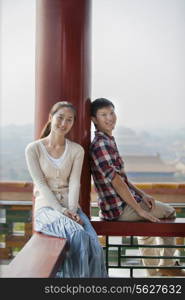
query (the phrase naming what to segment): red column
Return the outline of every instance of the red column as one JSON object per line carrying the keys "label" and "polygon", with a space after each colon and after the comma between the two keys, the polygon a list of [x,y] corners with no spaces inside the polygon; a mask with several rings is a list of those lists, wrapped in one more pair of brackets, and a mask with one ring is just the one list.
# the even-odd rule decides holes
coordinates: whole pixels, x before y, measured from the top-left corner
{"label": "red column", "polygon": [[72,102],[77,109],[78,117],[70,136],[71,139],[81,144],[84,148],[86,152],[82,174],[81,191],[80,203],[85,213],[89,215],[90,189],[90,175],[88,155],[88,151],[90,140],[90,115],[89,111],[90,107],[91,79],[91,0],[37,0],[36,33],[36,92],[35,115],[35,137],[38,138],[42,128],[47,120],[49,111],[53,104],[59,101],[67,101]]}

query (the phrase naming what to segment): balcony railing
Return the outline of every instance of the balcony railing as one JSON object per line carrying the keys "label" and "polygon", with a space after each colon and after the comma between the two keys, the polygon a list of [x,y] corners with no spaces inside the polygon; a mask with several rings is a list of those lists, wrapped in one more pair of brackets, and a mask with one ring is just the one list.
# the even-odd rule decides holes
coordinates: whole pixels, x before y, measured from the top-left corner
{"label": "balcony railing", "polygon": [[[33,185],[29,182],[0,182],[0,259],[4,261],[12,259],[28,240],[32,234],[32,197]],[[158,200],[166,202],[174,206],[179,217],[185,217],[185,183],[138,183],[137,186],[141,189],[153,196]],[[112,247],[110,241],[108,245],[109,249],[109,266],[115,265],[115,261],[117,261],[116,265],[121,266],[120,264],[121,256],[125,261],[125,248],[120,248],[120,242],[124,244],[129,241],[129,237],[122,237],[117,246],[114,240]],[[95,217],[98,213],[98,209],[94,187],[92,185],[91,194],[91,214]],[[101,245],[105,247],[106,238],[103,236],[99,237]],[[184,238],[178,238],[177,242],[180,246],[184,244]],[[183,247],[179,246],[183,260],[184,251]],[[134,256],[129,259],[136,260]],[[133,248],[136,248],[135,243]]]}

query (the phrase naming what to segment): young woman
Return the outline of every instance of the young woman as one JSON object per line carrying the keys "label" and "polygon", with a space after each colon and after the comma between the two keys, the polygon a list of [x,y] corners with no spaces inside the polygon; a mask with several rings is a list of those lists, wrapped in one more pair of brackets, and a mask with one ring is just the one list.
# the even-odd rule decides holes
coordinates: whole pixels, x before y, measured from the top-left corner
{"label": "young woman", "polygon": [[67,238],[69,243],[69,251],[63,264],[56,277],[107,277],[102,248],[99,243],[96,233],[90,223],[88,218],[81,210],[79,204],[80,176],[83,162],[84,152],[83,148],[78,144],[67,139],[66,136],[73,126],[76,116],[76,111],[72,104],[68,102],[57,102],[51,109],[49,115],[49,119],[42,132],[40,139],[33,142],[28,145],[25,152],[28,168],[34,184],[35,207],[34,212],[34,229],[45,234],[60,237]]}

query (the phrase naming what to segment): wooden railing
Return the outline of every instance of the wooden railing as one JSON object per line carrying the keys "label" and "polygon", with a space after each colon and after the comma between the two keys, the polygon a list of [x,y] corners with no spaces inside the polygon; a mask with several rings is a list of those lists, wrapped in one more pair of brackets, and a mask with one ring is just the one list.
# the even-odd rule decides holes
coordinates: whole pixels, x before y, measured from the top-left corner
{"label": "wooden railing", "polygon": [[[33,184],[30,182],[0,182],[0,209],[1,213],[0,215],[1,219],[0,226],[0,259],[9,259],[13,258],[16,254],[25,244],[32,235],[32,198]],[[185,205],[185,183],[140,183],[136,184],[139,188],[152,195],[157,199],[165,202],[172,203],[176,206],[176,210],[179,214],[182,210],[181,206]],[[92,206],[97,208],[96,195],[93,185],[92,187],[91,196]],[[4,213],[4,219],[3,216],[3,211]]]}
{"label": "wooden railing", "polygon": [[0,253],[0,259],[9,259],[13,258],[16,254],[25,244],[32,235],[32,223],[31,219],[32,211],[32,193],[33,187],[32,183],[28,182],[0,182],[0,246],[1,244]]}

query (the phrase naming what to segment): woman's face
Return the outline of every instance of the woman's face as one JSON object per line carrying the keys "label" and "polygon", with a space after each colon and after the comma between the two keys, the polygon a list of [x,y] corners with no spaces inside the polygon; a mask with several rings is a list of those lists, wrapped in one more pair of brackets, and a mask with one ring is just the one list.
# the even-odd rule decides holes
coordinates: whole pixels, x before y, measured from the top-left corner
{"label": "woman's face", "polygon": [[72,128],[74,121],[74,113],[72,109],[67,107],[62,107],[64,108],[60,108],[51,118],[51,132],[53,131],[58,134],[61,135],[65,136],[70,130]]}

